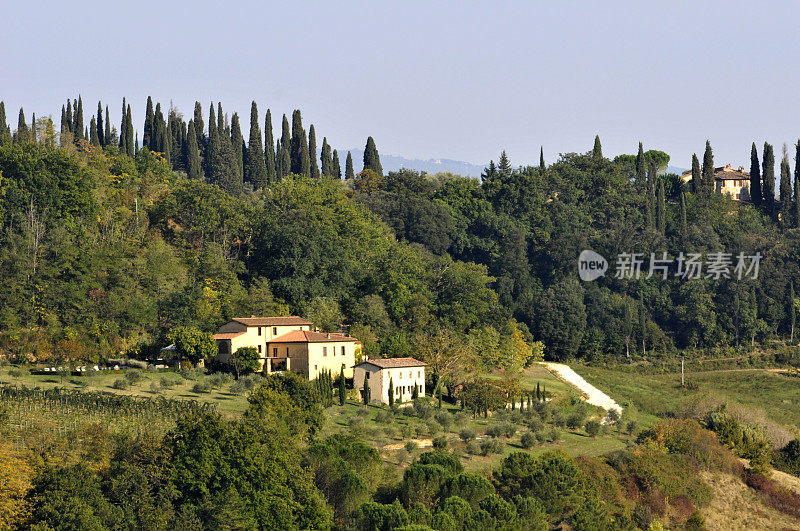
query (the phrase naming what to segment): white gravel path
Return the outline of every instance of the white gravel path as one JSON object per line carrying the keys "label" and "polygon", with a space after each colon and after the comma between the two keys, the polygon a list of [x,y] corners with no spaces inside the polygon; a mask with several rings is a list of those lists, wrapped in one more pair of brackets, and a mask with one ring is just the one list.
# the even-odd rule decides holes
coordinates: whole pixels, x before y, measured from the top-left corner
{"label": "white gravel path", "polygon": [[606,410],[615,409],[621,414],[623,409],[610,397],[589,383],[566,364],[547,362],[543,362],[543,365],[560,379],[572,385],[581,391],[585,395],[587,403],[601,407]]}

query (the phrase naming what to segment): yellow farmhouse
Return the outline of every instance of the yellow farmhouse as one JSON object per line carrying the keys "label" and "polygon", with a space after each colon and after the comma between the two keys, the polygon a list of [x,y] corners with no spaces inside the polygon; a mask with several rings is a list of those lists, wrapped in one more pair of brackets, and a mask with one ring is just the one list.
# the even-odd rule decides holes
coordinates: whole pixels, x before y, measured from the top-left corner
{"label": "yellow farmhouse", "polygon": [[410,357],[398,358],[374,359],[360,363],[354,367],[354,389],[363,390],[365,380],[368,381],[371,402],[389,403],[389,385],[391,380],[394,390],[395,400],[399,402],[410,400],[416,385],[419,397],[425,396],[425,363]]}
{"label": "yellow farmhouse", "polygon": [[254,347],[261,357],[260,370],[270,373],[279,370],[292,370],[303,374],[310,379],[314,379],[324,370],[330,370],[334,376],[339,374],[345,365],[345,377],[352,378],[356,354],[362,344],[356,339],[342,334],[317,332],[312,330],[313,322],[297,316],[281,317],[258,317],[252,316],[248,318],[236,318],[221,326],[218,333],[213,336],[216,342],[218,351],[217,357],[220,362],[229,362],[232,353],[242,347]]}

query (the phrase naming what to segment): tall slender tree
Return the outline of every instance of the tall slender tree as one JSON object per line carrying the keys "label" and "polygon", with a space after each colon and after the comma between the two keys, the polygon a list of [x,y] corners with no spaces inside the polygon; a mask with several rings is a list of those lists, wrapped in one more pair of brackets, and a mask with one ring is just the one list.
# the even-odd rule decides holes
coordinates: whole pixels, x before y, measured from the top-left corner
{"label": "tall slender tree", "polygon": [[685,193],[681,191],[680,196],[680,213],[679,211],[680,219],[680,233],[682,238],[685,238],[687,225],[686,212]]}
{"label": "tall slender tree", "polygon": [[190,179],[197,180],[202,179],[202,171],[196,132],[193,120],[190,120],[188,125],[187,136],[187,140],[185,144],[185,155],[187,175]]}
{"label": "tall slender tree", "polygon": [[72,101],[68,97],[67,101],[66,116],[65,115],[66,121],[66,129],[61,132],[67,132],[71,134],[73,133],[74,122]]}
{"label": "tall slender tree", "polygon": [[753,141],[751,149],[750,180],[750,187],[749,187],[751,199],[754,205],[759,206],[763,203],[763,199],[761,183],[760,164],[755,143]]}
{"label": "tall slender tree", "polygon": [[598,159],[603,157],[602,150],[601,142],[599,136],[600,135],[596,135],[592,152],[593,157]]}
{"label": "tall slender tree", "polygon": [[[283,114],[282,123],[282,130],[280,142],[280,150],[276,155],[279,159],[281,167],[280,179],[291,173],[291,132],[288,120],[286,114]],[[287,161],[287,154],[288,156],[288,164]]]}
{"label": "tall slender tree", "polygon": [[216,121],[215,109],[212,101],[210,106],[208,128],[209,132],[207,146],[204,160],[206,181],[213,183],[213,178],[215,171],[215,167],[220,149],[220,136]]}
{"label": "tall slender tree", "polygon": [[317,179],[321,176],[320,175],[319,165],[317,163],[316,137],[314,125],[312,123],[309,128],[308,141],[308,146],[310,166],[310,177]]}
{"label": "tall slender tree", "polygon": [[90,121],[89,129],[90,135],[90,143],[94,146],[101,146],[99,141],[97,124],[95,116],[91,116]]}
{"label": "tall slender tree", "polygon": [[104,147],[110,145],[113,141],[112,134],[109,116],[109,109],[107,104],[105,108],[104,133],[103,134]]}
{"label": "tall slender tree", "polygon": [[383,172],[378,151],[373,138],[370,135],[367,140],[364,152],[364,169],[369,169],[373,171],[379,176],[383,176]]}
{"label": "tall slender tree", "polygon": [[196,135],[196,142],[198,149],[202,149],[205,143],[204,132],[204,126],[205,128],[204,120],[201,103],[196,100],[194,108],[194,127]]}
{"label": "tall slender tree", "polygon": [[[0,101],[0,145],[5,145],[11,142],[11,135],[10,128],[8,124],[6,114],[4,102]],[[62,108],[63,111],[63,105]]]}
{"label": "tall slender tree", "polygon": [[696,154],[693,154],[692,159],[691,175],[692,191],[696,194],[700,194],[702,190],[702,185],[700,167],[698,158]]}
{"label": "tall slender tree", "polygon": [[123,97],[121,114],[120,131],[119,143],[118,146],[121,154],[131,155],[127,151],[127,132],[126,109],[126,101],[125,97]]}
{"label": "tall slender tree", "polygon": [[105,145],[105,134],[103,116],[103,110],[102,105],[99,100],[98,102],[96,125],[98,145],[102,147]]}
{"label": "tall slender tree", "polygon": [[774,169],[775,163],[773,146],[765,142],[763,151],[762,172],[762,182],[763,204],[767,213],[771,216],[775,216],[775,210],[774,206],[775,200],[775,176]]}
{"label": "tall slender tree", "polygon": [[130,103],[127,104],[126,119],[126,127],[127,131],[126,136],[126,149],[128,156],[135,157],[138,152],[138,148],[139,144],[138,139],[138,132],[134,133],[131,108]]}
{"label": "tall slender tree", "polygon": [[302,118],[300,109],[295,109],[292,116],[291,147],[291,172],[295,174],[306,176],[310,176],[310,164],[308,140],[304,129],[302,125]]}
{"label": "tall slender tree", "polygon": [[504,177],[510,176],[512,172],[511,164],[505,150],[502,150],[500,156],[499,161],[497,166],[497,170],[500,175]]}
{"label": "tall slender tree", "polygon": [[80,94],[76,105],[75,120],[75,130],[73,133],[77,139],[81,138],[87,140],[85,132],[84,119],[82,100]]}
{"label": "tall slender tree", "polygon": [[780,220],[782,228],[790,228],[793,224],[791,172],[787,147],[784,144],[783,153],[780,165],[779,197],[780,201]]}
{"label": "tall slender tree", "polygon": [[38,142],[37,141],[37,124],[36,117],[35,113],[32,113],[32,117],[29,132],[29,140],[34,143]]}
{"label": "tall slender tree", "polygon": [[331,148],[327,142],[327,138],[323,137],[320,160],[321,162],[321,172],[323,176],[330,177],[333,173],[333,168]]}
{"label": "tall slender tree", "polygon": [[338,151],[334,149],[333,151],[332,170],[332,174],[336,179],[341,179],[342,175],[341,167],[339,158]]}
{"label": "tall slender tree", "polygon": [[713,152],[709,140],[707,140],[704,155],[702,167],[702,186],[706,193],[709,194],[714,191],[715,179],[715,171],[713,159]]}
{"label": "tall slender tree", "polygon": [[154,138],[153,140],[155,125],[155,118],[152,98],[148,95],[146,107],[146,112],[143,133],[143,147],[155,152],[154,145]]}
{"label": "tall slender tree", "polygon": [[795,293],[793,285],[793,281],[790,281],[789,292],[789,298],[787,302],[787,312],[789,315],[790,341],[793,344],[793,339],[796,322]]}
{"label": "tall slender tree", "polygon": [[657,193],[656,214],[656,221],[657,229],[660,234],[664,235],[666,226],[665,207],[665,193],[663,180],[659,180]]}
{"label": "tall slender tree", "polygon": [[217,106],[217,119],[216,126],[217,124],[218,133],[221,137],[225,135],[226,122],[225,118],[220,101],[218,101]]}
{"label": "tall slender tree", "polygon": [[642,142],[639,142],[638,150],[635,162],[635,183],[638,189],[645,190],[646,186],[646,180],[645,159],[644,155]]}
{"label": "tall slender tree", "polygon": [[265,136],[264,151],[265,157],[266,179],[266,183],[272,183],[276,181],[277,172],[276,171],[276,164],[275,141],[273,135],[273,128],[272,123],[271,110],[267,109],[265,120]]}
{"label": "tall slender tree", "polygon": [[258,114],[257,104],[254,100],[251,105],[249,142],[248,149],[247,165],[245,175],[245,180],[251,183],[254,190],[263,189],[267,182],[267,171],[264,153],[262,146],[261,133]]}
{"label": "tall slender tree", "polygon": [[355,176],[353,166],[352,156],[349,150],[346,158],[345,171],[345,179],[354,179]]}
{"label": "tall slender tree", "polygon": [[542,172],[544,172],[546,168],[543,153],[543,146],[540,146],[540,160],[539,167]]}
{"label": "tall slender tree", "polygon": [[231,126],[230,139],[236,163],[237,176],[237,180],[244,180],[244,164],[245,150],[244,141],[241,129],[238,113],[234,112],[231,118]]}
{"label": "tall slender tree", "polygon": [[17,129],[14,137],[15,143],[20,144],[24,143],[28,141],[28,128],[27,124],[25,120],[24,110],[21,106],[18,116],[18,120]]}

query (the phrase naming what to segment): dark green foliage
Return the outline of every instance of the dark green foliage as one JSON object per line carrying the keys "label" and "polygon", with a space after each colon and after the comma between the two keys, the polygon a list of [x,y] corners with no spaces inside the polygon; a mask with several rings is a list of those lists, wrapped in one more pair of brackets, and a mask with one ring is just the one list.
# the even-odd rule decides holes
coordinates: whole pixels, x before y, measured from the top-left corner
{"label": "dark green foliage", "polygon": [[332,171],[332,176],[338,179],[342,179],[342,172],[338,152],[337,150],[333,150]]}
{"label": "dark green foliage", "polygon": [[540,147],[540,154],[539,171],[544,172],[546,168],[543,153],[543,147],[544,146]]}
{"label": "dark green foliage", "polygon": [[82,100],[81,96],[79,96],[74,114],[74,119],[75,123],[73,133],[77,141],[79,139],[87,140],[85,133],[84,118]]}
{"label": "dark green foliage", "polygon": [[345,179],[351,180],[355,178],[353,166],[352,155],[348,150],[348,154],[346,158],[345,173]]}
{"label": "dark green foliage", "polygon": [[372,137],[370,136],[367,140],[364,152],[363,161],[364,165],[362,169],[366,170],[368,169],[374,171],[379,176],[383,176],[383,170],[380,161],[378,150]]}
{"label": "dark green foliage", "polygon": [[687,227],[686,206],[685,193],[681,192],[680,194],[679,217],[679,227],[681,238],[685,237]]}
{"label": "dark green foliage", "polygon": [[511,165],[505,150],[503,150],[500,155],[497,170],[501,178],[507,178],[511,175],[512,169]]}
{"label": "dark green foliage", "polygon": [[190,119],[187,132],[187,140],[185,144],[184,153],[186,164],[186,170],[187,174],[190,179],[203,179],[202,171],[196,132],[193,120]]}
{"label": "dark green foliage", "polygon": [[344,372],[345,367],[343,363],[338,379],[338,395],[340,407],[341,406],[345,405],[346,395],[346,384]]}
{"label": "dark green foliage", "polygon": [[330,145],[327,142],[327,138],[323,137],[321,152],[321,175],[329,177],[333,175],[333,163],[331,149]]}
{"label": "dark green foliage", "polygon": [[643,151],[643,146],[641,142],[639,142],[638,152],[635,161],[635,182],[638,189],[644,190],[646,186],[646,172],[645,165],[646,163]]}
{"label": "dark green foliage", "polygon": [[793,185],[793,227],[800,228],[800,141],[799,139],[795,146],[796,150],[795,159],[795,167]]}
{"label": "dark green foliage", "polygon": [[233,113],[231,120],[230,141],[234,159],[236,171],[235,178],[238,187],[238,182],[244,182],[244,154],[245,148],[243,136],[241,132],[241,127],[239,121],[238,113]]}
{"label": "dark green foliage", "polygon": [[194,108],[193,121],[195,126],[196,140],[196,145],[200,147],[204,146],[204,120],[202,112],[202,107],[200,102],[196,100]]}
{"label": "dark green foliage", "polygon": [[310,168],[310,178],[320,178],[320,170],[317,161],[316,136],[314,125],[311,124],[309,129],[308,138],[308,145]]}
{"label": "dark green foliage", "polygon": [[665,196],[663,180],[659,180],[656,203],[656,228],[660,234],[664,235],[666,227],[666,215]]}
{"label": "dark green foliage", "polygon": [[[7,122],[5,107],[4,102],[0,101],[0,146],[10,143],[11,139],[11,132]],[[62,115],[63,117],[63,106],[62,108]],[[64,120],[62,117],[62,124],[63,124]],[[63,131],[63,125],[62,126],[62,133]]]}
{"label": "dark green foliage", "polygon": [[101,146],[105,146],[105,140],[104,133],[105,135],[103,116],[103,111],[101,102],[98,102],[97,114],[95,126],[97,141],[97,145]]}
{"label": "dark green foliage", "polygon": [[271,110],[267,109],[265,120],[265,140],[264,147],[265,161],[266,183],[275,183],[277,178],[276,167],[276,162],[275,143],[273,135],[273,130],[271,114]]}
{"label": "dark green foliage", "polygon": [[779,210],[781,226],[785,228],[789,228],[793,226],[792,197],[791,171],[787,153],[785,153],[781,160],[780,167],[779,196]]}
{"label": "dark green foliage", "polygon": [[394,389],[393,378],[390,378],[388,389],[388,399],[390,408],[394,405],[395,399],[395,394]]}
{"label": "dark green foliage", "polygon": [[775,200],[775,178],[774,169],[775,163],[773,146],[765,142],[763,154],[762,173],[762,183],[763,205],[768,215],[775,215],[775,210],[774,206]]}
{"label": "dark green foliage", "polygon": [[148,96],[146,106],[145,121],[143,131],[142,146],[153,151],[160,151],[155,148],[156,120],[154,112],[152,97]]}
{"label": "dark green foliage", "polygon": [[302,125],[302,117],[299,110],[294,110],[292,116],[292,124],[290,146],[291,163],[290,172],[299,175],[306,176],[310,176],[310,164],[308,139]]}
{"label": "dark green foliage", "polygon": [[599,136],[600,135],[596,135],[592,152],[593,157],[598,158],[603,158],[601,142]]}
{"label": "dark green foliage", "polygon": [[37,477],[30,495],[34,501],[32,509],[32,515],[36,522],[47,525],[55,529],[102,529],[111,528],[114,522],[120,518],[119,508],[112,506],[103,495],[99,478],[83,464],[79,464],[62,468],[49,468]]}
{"label": "dark green foliage", "polygon": [[696,194],[700,194],[702,190],[702,177],[701,175],[699,161],[696,154],[692,154],[692,160],[691,175],[692,191]]}
{"label": "dark green foliage", "polygon": [[259,370],[261,357],[256,348],[254,347],[239,347],[232,355],[230,364],[231,362],[238,378],[239,375],[252,373]]}
{"label": "dark green foliage", "polygon": [[750,193],[752,202],[759,207],[763,202],[762,188],[760,166],[756,147],[753,141],[751,149],[750,181]]}
{"label": "dark green foliage", "polygon": [[703,158],[701,174],[702,173],[701,181],[703,189],[708,195],[715,190],[715,171],[713,159],[713,152],[709,141],[707,140]]}
{"label": "dark green foliage", "polygon": [[106,105],[105,110],[104,133],[103,135],[104,147],[110,145],[115,144],[116,140],[112,137],[112,133],[109,116],[109,112],[108,105]]}
{"label": "dark green foliage", "polygon": [[134,133],[131,108],[129,103],[127,107],[125,122],[126,120],[126,152],[128,156],[133,157],[135,156],[138,150],[138,131],[134,138]]}

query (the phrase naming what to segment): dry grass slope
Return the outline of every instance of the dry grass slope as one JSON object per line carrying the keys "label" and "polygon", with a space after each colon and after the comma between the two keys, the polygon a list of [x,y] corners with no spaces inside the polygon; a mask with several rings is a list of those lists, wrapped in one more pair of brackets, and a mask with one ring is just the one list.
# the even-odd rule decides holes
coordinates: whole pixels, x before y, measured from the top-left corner
{"label": "dry grass slope", "polygon": [[713,497],[711,503],[701,509],[708,529],[729,530],[748,529],[771,530],[800,529],[800,521],[782,513],[768,506],[753,489],[748,488],[742,481],[734,476],[717,472],[702,472],[702,477],[713,490]]}

